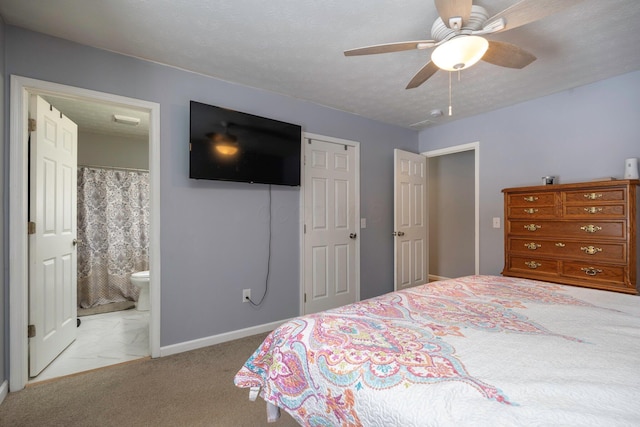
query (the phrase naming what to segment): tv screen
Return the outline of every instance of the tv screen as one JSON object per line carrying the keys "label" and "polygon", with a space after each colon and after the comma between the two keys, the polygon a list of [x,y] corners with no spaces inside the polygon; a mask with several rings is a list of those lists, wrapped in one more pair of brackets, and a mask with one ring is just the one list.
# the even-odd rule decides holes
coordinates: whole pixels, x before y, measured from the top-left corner
{"label": "tv screen", "polygon": [[220,180],[295,186],[300,186],[301,156],[301,126],[197,102],[190,101],[190,178],[197,179]]}

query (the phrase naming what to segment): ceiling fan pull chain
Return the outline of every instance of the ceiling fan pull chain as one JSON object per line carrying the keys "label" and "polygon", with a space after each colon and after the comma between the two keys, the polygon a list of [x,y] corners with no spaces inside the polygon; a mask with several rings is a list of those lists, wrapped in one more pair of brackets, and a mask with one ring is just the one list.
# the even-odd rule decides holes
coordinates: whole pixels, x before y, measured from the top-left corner
{"label": "ceiling fan pull chain", "polygon": [[449,106],[448,115],[451,116],[452,116],[452,89],[451,76],[452,72],[450,70],[449,75]]}

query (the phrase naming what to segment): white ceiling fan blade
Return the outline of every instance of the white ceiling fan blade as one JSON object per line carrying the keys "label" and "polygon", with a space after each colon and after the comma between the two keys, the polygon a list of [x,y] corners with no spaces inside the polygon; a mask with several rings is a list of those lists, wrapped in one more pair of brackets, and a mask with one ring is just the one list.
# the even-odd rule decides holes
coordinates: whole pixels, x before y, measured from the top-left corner
{"label": "white ceiling fan blade", "polygon": [[440,69],[431,61],[430,61],[419,70],[406,87],[406,89],[410,89],[418,87],[431,77],[434,73]]}
{"label": "white ceiling fan blade", "polygon": [[439,15],[446,26],[450,28],[450,18],[459,17],[462,19],[462,24],[460,27],[464,26],[470,19],[472,7],[472,0],[435,0],[435,5]]}
{"label": "white ceiling fan blade", "polygon": [[534,55],[523,49],[510,43],[495,41],[489,41],[489,48],[482,58],[483,61],[496,65],[509,68],[520,69],[528,65],[537,59]]}
{"label": "white ceiling fan blade", "polygon": [[417,49],[426,49],[435,46],[437,42],[430,40],[420,40],[416,41],[412,41],[389,43],[352,49],[344,51],[344,56],[349,56],[364,55],[386,53]]}
{"label": "white ceiling fan blade", "polygon": [[504,31],[516,28],[546,17],[559,12],[577,4],[584,0],[521,0],[521,1],[502,11],[487,20],[484,28],[493,25],[496,21],[504,19],[504,27],[494,32]]}

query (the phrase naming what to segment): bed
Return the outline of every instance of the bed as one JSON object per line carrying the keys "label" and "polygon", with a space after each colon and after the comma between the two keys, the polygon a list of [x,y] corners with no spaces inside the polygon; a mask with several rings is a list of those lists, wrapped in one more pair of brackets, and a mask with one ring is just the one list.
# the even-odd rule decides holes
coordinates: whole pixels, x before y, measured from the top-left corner
{"label": "bed", "polygon": [[640,425],[640,297],[617,293],[524,279],[493,276],[470,276],[435,282],[391,293],[332,310],[296,318],[285,323],[271,333],[235,376],[235,384],[264,399],[272,410],[270,420],[275,418],[274,408],[285,410],[300,424],[306,426],[455,426]]}

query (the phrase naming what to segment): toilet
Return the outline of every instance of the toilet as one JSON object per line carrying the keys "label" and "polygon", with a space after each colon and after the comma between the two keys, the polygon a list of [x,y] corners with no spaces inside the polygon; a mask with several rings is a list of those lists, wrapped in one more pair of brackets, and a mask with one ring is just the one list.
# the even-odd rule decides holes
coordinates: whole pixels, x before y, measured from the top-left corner
{"label": "toilet", "polygon": [[136,304],[136,309],[140,311],[149,311],[150,309],[149,285],[150,281],[149,276],[149,271],[140,271],[132,274],[130,280],[132,284],[140,289],[138,300]]}

